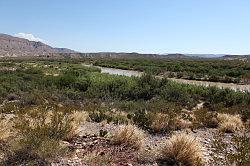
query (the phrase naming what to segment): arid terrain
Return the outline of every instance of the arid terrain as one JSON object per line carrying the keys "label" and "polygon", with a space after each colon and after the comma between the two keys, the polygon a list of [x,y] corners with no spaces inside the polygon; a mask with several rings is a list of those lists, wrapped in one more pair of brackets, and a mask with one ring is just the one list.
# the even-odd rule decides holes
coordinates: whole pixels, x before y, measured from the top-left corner
{"label": "arid terrain", "polygon": [[249,151],[250,139],[249,134],[250,116],[249,112],[250,106],[250,92],[222,88],[179,83],[163,77],[159,79],[155,75],[145,72],[135,76],[136,71],[119,70],[102,70],[102,68],[84,64],[94,64],[99,59],[57,59],[53,60],[39,59],[22,59],[3,59],[0,64],[1,79],[0,92],[0,109],[1,113],[0,130],[0,153],[1,165],[44,165],[63,166],[88,165],[92,166],[105,165],[122,165],[126,166],[137,165],[185,165],[189,166],[204,165],[242,165],[247,166],[249,162]]}
{"label": "arid terrain", "polygon": [[250,166],[250,0],[91,0],[23,0],[0,0],[0,162],[0,166]]}
{"label": "arid terrain", "polygon": [[166,55],[127,53],[80,53],[67,49],[54,48],[40,42],[35,42],[6,35],[0,35],[0,154],[0,165],[7,166],[33,165],[46,166],[110,166],[145,166],[219,166],[223,165],[248,166],[250,162],[250,76],[250,63],[247,56],[226,56],[218,58],[204,58],[194,55],[170,54]]}

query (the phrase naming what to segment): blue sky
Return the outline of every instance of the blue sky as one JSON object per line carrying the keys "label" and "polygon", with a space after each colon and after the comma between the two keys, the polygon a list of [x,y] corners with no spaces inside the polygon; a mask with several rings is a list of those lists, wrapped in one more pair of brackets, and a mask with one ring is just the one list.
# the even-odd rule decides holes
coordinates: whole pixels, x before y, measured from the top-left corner
{"label": "blue sky", "polygon": [[5,33],[13,35],[20,33],[31,34],[53,46],[69,48],[84,52],[96,52],[105,51],[128,52],[157,53],[211,53],[250,54],[250,0],[70,0],[0,0],[0,33]]}

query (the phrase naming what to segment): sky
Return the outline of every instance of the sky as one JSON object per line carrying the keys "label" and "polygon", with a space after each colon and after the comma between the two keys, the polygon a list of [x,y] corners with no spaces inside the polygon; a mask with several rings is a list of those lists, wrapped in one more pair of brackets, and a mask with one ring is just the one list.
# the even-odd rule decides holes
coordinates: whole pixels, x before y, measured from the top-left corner
{"label": "sky", "polygon": [[128,52],[151,53],[189,53],[234,54],[250,54],[250,0],[21,0],[0,0],[0,33],[3,33],[44,42],[55,47],[64,47],[83,52]]}

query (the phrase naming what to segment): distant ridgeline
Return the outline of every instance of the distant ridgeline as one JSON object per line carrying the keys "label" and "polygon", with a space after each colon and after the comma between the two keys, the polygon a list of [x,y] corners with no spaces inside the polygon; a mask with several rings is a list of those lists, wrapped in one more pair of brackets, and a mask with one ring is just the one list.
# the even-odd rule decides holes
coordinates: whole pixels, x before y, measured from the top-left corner
{"label": "distant ridgeline", "polygon": [[140,58],[171,59],[178,59],[211,58],[221,58],[229,60],[233,60],[237,59],[244,60],[250,60],[250,55],[223,55],[203,54],[181,54],[177,53],[171,54],[142,54],[134,52],[130,53],[120,52],[108,52],[86,53],[81,53],[65,48],[55,48],[41,42],[31,41],[21,38],[15,37],[5,34],[0,34],[0,57],[37,57],[60,58],[116,58],[127,59]]}

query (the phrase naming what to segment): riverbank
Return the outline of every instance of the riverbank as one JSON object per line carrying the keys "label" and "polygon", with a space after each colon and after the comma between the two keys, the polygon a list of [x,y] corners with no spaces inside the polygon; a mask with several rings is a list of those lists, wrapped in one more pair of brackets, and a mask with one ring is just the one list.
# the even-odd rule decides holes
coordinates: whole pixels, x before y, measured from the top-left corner
{"label": "riverbank", "polygon": [[[231,89],[235,91],[248,92],[250,92],[250,85],[243,85],[232,83],[224,83],[216,82],[202,81],[192,80],[182,79],[172,78],[168,78],[168,79],[179,83],[195,85],[199,86],[210,87],[216,87],[221,89],[225,89],[227,88]],[[101,73],[105,73],[115,75],[121,75],[130,77],[132,76],[139,77],[143,75],[143,72],[141,72],[133,70],[126,70],[113,68],[109,68],[105,67],[97,66],[82,64],[85,66],[90,67],[96,67],[100,69],[101,71]],[[164,78],[161,76],[157,76],[157,78]]]}

